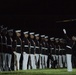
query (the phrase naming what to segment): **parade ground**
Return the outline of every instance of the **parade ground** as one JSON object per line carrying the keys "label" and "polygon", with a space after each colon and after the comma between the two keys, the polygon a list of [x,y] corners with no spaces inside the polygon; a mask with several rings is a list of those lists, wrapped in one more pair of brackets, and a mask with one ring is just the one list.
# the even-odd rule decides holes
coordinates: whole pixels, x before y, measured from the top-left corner
{"label": "parade ground", "polygon": [[7,71],[3,72],[0,72],[0,75],[76,75],[76,68],[75,70],[74,68],[72,72],[67,72],[67,69],[40,69],[36,70],[30,70],[22,71],[24,70],[16,71],[11,71],[5,72]]}

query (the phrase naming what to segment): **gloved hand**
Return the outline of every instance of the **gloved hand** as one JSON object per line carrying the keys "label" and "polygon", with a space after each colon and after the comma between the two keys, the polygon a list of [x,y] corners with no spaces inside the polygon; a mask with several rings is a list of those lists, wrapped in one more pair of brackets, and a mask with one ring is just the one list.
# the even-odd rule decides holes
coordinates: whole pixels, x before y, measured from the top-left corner
{"label": "gloved hand", "polygon": [[36,54],[33,55],[36,56]]}
{"label": "gloved hand", "polygon": [[16,54],[16,51],[12,52],[15,54]]}
{"label": "gloved hand", "polygon": [[41,57],[41,54],[40,55]]}
{"label": "gloved hand", "polygon": [[23,52],[23,54],[26,54],[26,52]]}
{"label": "gloved hand", "polygon": [[63,30],[64,34],[66,34],[66,30],[64,28]]}

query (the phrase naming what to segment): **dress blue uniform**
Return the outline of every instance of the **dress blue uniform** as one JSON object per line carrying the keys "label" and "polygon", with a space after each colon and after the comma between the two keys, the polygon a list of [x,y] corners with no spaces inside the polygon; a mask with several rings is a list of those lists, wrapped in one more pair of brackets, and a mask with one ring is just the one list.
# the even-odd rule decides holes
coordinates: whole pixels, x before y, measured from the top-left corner
{"label": "dress blue uniform", "polygon": [[[40,57],[39,59],[40,53],[40,47],[39,38],[39,34],[35,34],[35,50],[36,62],[36,68],[40,68]],[[38,36],[38,40],[37,38]]]}
{"label": "dress blue uniform", "polygon": [[49,47],[48,40],[48,36],[45,36],[45,60],[44,58],[45,62],[45,68],[47,68],[47,63],[49,52]]}
{"label": "dress blue uniform", "polygon": [[72,57],[72,51],[73,41],[67,36],[66,31],[64,28],[63,31],[65,36],[66,44],[66,57],[67,65],[67,69],[70,73],[72,70],[72,61],[71,63]]}
{"label": "dress blue uniform", "polygon": [[44,61],[45,57],[45,39],[44,41],[45,35],[41,35],[41,39],[42,37],[40,44],[41,42],[41,58],[42,68],[45,68],[45,59]]}
{"label": "dress blue uniform", "polygon": [[30,43],[27,36],[26,38],[25,35],[28,35],[28,31],[27,31],[23,33],[24,35],[24,37],[22,41],[23,41],[23,62],[22,67],[23,65],[22,69],[25,70],[29,69],[28,68],[28,65],[27,67],[28,63],[28,61],[30,50],[29,52],[30,48],[29,50]]}
{"label": "dress blue uniform", "polygon": [[16,38],[14,42],[15,42],[14,47],[14,52],[13,52],[15,57],[14,58],[14,70],[20,70],[20,59],[22,51],[22,41],[20,37],[21,36],[20,33],[21,35],[21,30],[17,30],[15,31],[16,33]]}
{"label": "dress blue uniform", "polygon": [[34,36],[34,32],[30,32],[30,40],[29,38],[30,44],[30,50],[31,62],[32,69],[36,69],[36,64],[35,60],[36,62],[35,55],[35,45]]}

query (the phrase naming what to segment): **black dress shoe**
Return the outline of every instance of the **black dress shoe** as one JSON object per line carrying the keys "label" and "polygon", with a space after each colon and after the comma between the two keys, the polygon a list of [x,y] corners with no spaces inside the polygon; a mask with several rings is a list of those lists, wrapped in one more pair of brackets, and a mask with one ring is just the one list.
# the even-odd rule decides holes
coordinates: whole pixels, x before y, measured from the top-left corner
{"label": "black dress shoe", "polygon": [[11,68],[9,68],[9,71],[11,71]]}
{"label": "black dress shoe", "polygon": [[5,71],[5,69],[3,67],[3,71]]}

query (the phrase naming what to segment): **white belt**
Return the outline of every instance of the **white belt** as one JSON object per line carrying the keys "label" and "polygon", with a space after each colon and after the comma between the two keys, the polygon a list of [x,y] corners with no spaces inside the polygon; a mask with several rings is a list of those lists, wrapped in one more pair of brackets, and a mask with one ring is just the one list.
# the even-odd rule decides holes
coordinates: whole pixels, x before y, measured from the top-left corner
{"label": "white belt", "polygon": [[42,49],[45,49],[43,46]]}
{"label": "white belt", "polygon": [[45,48],[45,50],[48,50],[48,48]]}
{"label": "white belt", "polygon": [[72,47],[68,46],[65,47],[72,49]]}
{"label": "white belt", "polygon": [[6,46],[12,47],[12,45],[8,45]]}
{"label": "white belt", "polygon": [[21,45],[16,45],[17,47],[21,47]]}
{"label": "white belt", "polygon": [[64,50],[66,49],[61,49]]}
{"label": "white belt", "polygon": [[54,48],[51,48],[52,51]]}
{"label": "white belt", "polygon": [[24,47],[28,47],[28,45],[24,45]]}
{"label": "white belt", "polygon": [[57,48],[56,50],[58,50]]}
{"label": "white belt", "polygon": [[60,49],[58,50],[62,50],[64,49]]}
{"label": "white belt", "polygon": [[38,47],[36,46],[36,48],[40,48]]}
{"label": "white belt", "polygon": [[32,48],[34,48],[34,46],[29,46]]}

